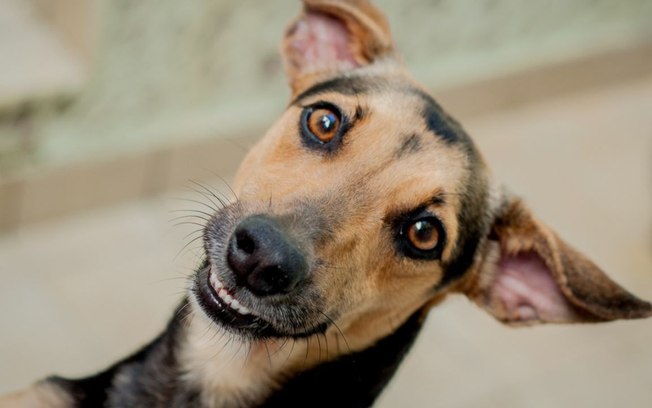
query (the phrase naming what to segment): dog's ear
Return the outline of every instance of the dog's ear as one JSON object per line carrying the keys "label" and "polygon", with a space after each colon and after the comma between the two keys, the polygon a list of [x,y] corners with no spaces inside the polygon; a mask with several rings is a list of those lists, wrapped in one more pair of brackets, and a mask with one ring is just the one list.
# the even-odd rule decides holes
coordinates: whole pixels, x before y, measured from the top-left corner
{"label": "dog's ear", "polygon": [[462,289],[467,296],[502,322],[517,325],[552,322],[556,323],[593,322],[650,317],[652,313],[652,305],[639,299],[608,278],[597,266],[558,237],[554,232],[534,218],[530,211],[517,199],[511,198],[505,200],[495,219],[481,266]]}
{"label": "dog's ear", "polygon": [[282,52],[287,73],[294,93],[321,79],[370,64],[380,60],[392,61],[396,59],[394,46],[388,23],[383,14],[367,0],[303,0],[304,8],[302,13],[288,28],[282,44]]}

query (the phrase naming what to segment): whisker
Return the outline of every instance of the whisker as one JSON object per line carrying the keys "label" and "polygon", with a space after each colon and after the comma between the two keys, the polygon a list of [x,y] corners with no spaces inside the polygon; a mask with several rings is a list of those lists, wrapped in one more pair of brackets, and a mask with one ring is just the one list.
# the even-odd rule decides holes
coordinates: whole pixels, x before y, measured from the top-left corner
{"label": "whisker", "polygon": [[182,313],[184,313],[188,311],[185,309],[189,309],[190,303],[191,302],[187,302],[180,308],[179,308],[175,314],[175,317],[178,318],[183,319],[187,314],[182,316]]}
{"label": "whisker", "polygon": [[206,226],[205,225],[200,223],[189,221],[184,221],[182,222],[178,222],[173,224],[173,226],[178,227],[184,225],[193,225],[201,227],[202,229]]}
{"label": "whisker", "polygon": [[213,216],[213,214],[209,213],[196,209],[175,209],[177,210],[173,210],[167,211],[171,213],[188,212],[198,213],[206,216],[210,218],[214,217]]}
{"label": "whisker", "polygon": [[281,352],[284,346],[288,343],[289,339],[289,338],[286,337],[280,347],[277,347],[277,350],[272,354],[275,355]]}
{"label": "whisker", "polygon": [[328,338],[326,334],[327,333],[322,333],[322,335],[324,338],[326,349],[326,361],[330,360],[329,359],[329,349]]}
{"label": "whisker", "polygon": [[348,341],[346,337],[342,331],[333,319],[322,311],[319,311],[338,331],[342,337],[349,353],[353,352],[352,351],[349,345]]}
{"label": "whisker", "polygon": [[204,193],[200,191],[194,190],[195,191],[203,195],[207,198],[214,204],[218,206],[214,201],[212,201],[211,197],[214,197],[220,203],[221,207],[221,208],[225,208],[227,205],[223,200],[218,197],[215,193],[204,185],[197,182],[193,180],[190,180],[190,182],[197,186],[206,192],[207,193]]}
{"label": "whisker", "polygon": [[211,220],[202,216],[198,215],[188,214],[190,215],[186,215],[174,217],[168,220],[168,222],[172,222],[177,221],[183,219],[198,219],[208,222]]}
{"label": "whisker", "polygon": [[304,365],[306,364],[308,359],[310,348],[310,338],[312,337],[306,337],[306,341],[307,343],[305,356],[304,361]]}
{"label": "whisker", "polygon": [[194,203],[199,204],[206,207],[212,211],[210,212],[216,212],[219,210],[216,208],[214,208],[208,204],[204,202],[197,200],[188,198],[184,198],[176,197],[177,198],[172,198],[173,200],[190,202]]}
{"label": "whisker", "polygon": [[[315,336],[318,343],[318,363],[322,362],[321,361],[321,357],[322,349],[321,342],[319,337],[319,333],[318,332],[316,336]],[[315,331],[315,326],[314,327],[313,325],[312,330]]]}
{"label": "whisker", "polygon": [[263,341],[263,346],[264,344],[267,353],[269,364],[270,370],[272,367],[272,361],[269,349],[266,341]]}
{"label": "whisker", "polygon": [[243,360],[243,367],[246,365],[250,358],[253,347],[253,342],[247,340],[247,350],[245,354],[245,358]]}
{"label": "whisker", "polygon": [[195,229],[187,234],[181,239],[184,240],[185,240],[189,238],[193,235],[198,233],[202,234],[199,236],[203,236],[203,232],[204,228],[200,228],[202,229]]}
{"label": "whisker", "polygon": [[[223,330],[215,323],[211,322],[209,325],[209,329],[211,325],[215,325],[214,333],[209,342],[213,342],[218,343],[222,341],[227,333]],[[221,354],[222,352],[230,342],[231,338],[222,345],[222,347],[213,354],[206,360],[205,364],[207,364],[217,356]],[[217,335],[220,337],[216,339]]]}
{"label": "whisker", "polygon": [[203,239],[203,235],[199,235],[184,245],[177,253],[174,258],[175,260],[192,244],[199,239]]}
{"label": "whisker", "polygon": [[296,339],[294,338],[292,338],[292,344],[289,352],[286,358],[283,363],[283,367],[287,363],[291,356],[294,350],[296,343]]}
{"label": "whisker", "polygon": [[218,176],[220,179],[234,195],[234,198],[231,198],[220,189],[209,185],[205,186],[215,197],[215,194],[219,194],[226,203],[230,204],[230,205],[234,203],[237,199],[235,196],[235,194],[231,188],[228,184],[222,177]]}
{"label": "whisker", "polygon": [[211,172],[212,174],[220,179],[228,189],[233,196],[234,200],[237,201],[238,201],[238,197],[237,195],[230,185],[223,177],[216,173],[212,171]]}

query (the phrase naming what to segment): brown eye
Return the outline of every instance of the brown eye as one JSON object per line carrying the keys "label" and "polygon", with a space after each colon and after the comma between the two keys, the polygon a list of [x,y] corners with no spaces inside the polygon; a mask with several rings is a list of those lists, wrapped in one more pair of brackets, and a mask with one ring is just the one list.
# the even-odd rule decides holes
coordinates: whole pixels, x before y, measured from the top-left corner
{"label": "brown eye", "polygon": [[340,121],[339,114],[327,108],[316,108],[307,114],[306,125],[310,135],[322,143],[327,143],[333,140],[337,134],[340,128]]}
{"label": "brown eye", "polygon": [[410,258],[424,260],[440,260],[447,238],[446,230],[442,221],[435,215],[424,209],[416,209],[415,211],[404,215],[396,219],[398,233],[395,240],[399,254]]}
{"label": "brown eye", "polygon": [[439,240],[439,231],[433,219],[425,218],[416,221],[409,225],[407,231],[407,237],[411,245],[416,249],[420,251],[431,251],[438,247]]}

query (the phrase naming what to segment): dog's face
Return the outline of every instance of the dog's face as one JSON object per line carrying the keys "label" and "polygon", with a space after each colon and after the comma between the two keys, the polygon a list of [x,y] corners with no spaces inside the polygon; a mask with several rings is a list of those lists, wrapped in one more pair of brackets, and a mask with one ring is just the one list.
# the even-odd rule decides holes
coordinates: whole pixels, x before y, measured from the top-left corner
{"label": "dog's face", "polygon": [[193,295],[197,306],[223,328],[248,341],[309,337],[329,332],[344,336],[350,349],[363,349],[393,330],[415,311],[426,308],[450,292],[462,292],[499,319],[509,323],[595,321],[649,316],[652,309],[608,279],[596,266],[572,249],[530,214],[520,201],[506,194],[495,182],[471,139],[406,72],[396,55],[385,19],[365,1],[305,0],[305,12],[290,27],[282,44],[293,97],[283,115],[247,156],[238,173],[234,187],[238,201],[217,212],[206,226],[204,238],[207,262],[194,278]]}
{"label": "dog's face", "polygon": [[[235,187],[240,201],[216,216],[208,230],[207,248],[218,279],[235,298],[263,321],[270,331],[285,335],[310,332],[329,325],[330,319],[342,322],[342,330],[363,318],[375,331],[388,329],[388,324],[396,324],[434,296],[446,273],[468,268],[473,254],[464,249],[487,233],[484,223],[488,192],[486,171],[470,140],[425,93],[403,77],[363,74],[318,85],[305,91],[295,99],[278,122],[246,159]],[[238,280],[233,259],[247,250],[234,232],[253,219],[253,226],[243,232],[245,240],[256,241],[265,237],[254,237],[257,227],[265,234],[265,226],[294,249],[306,270],[290,288],[264,296],[256,293],[256,278]],[[262,271],[270,275],[295,273],[289,264],[286,271]],[[441,129],[447,133],[443,138],[438,133]],[[264,245],[252,241],[251,246]],[[251,262],[266,262],[265,258]]]}

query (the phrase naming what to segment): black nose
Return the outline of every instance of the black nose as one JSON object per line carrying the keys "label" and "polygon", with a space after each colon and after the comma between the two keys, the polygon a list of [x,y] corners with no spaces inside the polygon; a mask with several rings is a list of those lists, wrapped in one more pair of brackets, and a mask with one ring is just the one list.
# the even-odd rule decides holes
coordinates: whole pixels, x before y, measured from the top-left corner
{"label": "black nose", "polygon": [[262,296],[289,293],[302,281],[307,277],[308,267],[305,258],[297,248],[288,239],[278,224],[272,219],[262,216],[251,216],[240,223],[235,230],[230,239],[227,250],[227,261],[240,283],[244,285],[257,295]]}

